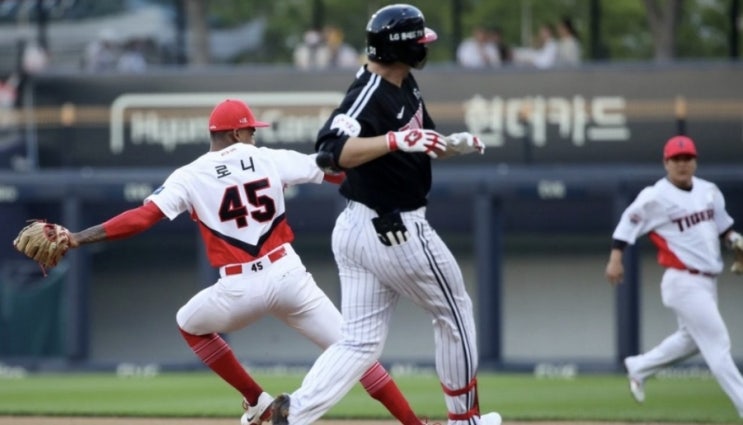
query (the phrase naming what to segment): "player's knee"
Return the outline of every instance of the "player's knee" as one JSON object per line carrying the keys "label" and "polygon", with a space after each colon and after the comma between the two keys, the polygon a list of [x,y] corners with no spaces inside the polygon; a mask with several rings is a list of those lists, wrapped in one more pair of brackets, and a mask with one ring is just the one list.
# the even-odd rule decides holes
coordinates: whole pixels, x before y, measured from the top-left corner
{"label": "player's knee", "polygon": [[716,376],[727,373],[727,372],[731,367],[735,368],[736,367],[729,350],[725,351],[721,350],[713,355],[704,356],[707,363],[711,373]]}
{"label": "player's knee", "polygon": [[347,347],[357,354],[364,357],[366,359],[373,359],[369,365],[380,356],[383,349],[383,345],[381,341],[372,339],[368,340],[364,340],[343,339],[339,343]]}

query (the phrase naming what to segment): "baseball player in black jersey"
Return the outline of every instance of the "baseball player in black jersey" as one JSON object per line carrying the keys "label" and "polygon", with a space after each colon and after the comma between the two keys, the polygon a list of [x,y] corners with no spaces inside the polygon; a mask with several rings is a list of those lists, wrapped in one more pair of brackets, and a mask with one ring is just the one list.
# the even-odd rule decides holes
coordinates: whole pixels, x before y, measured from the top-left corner
{"label": "baseball player in black jersey", "polygon": [[342,289],[343,339],[331,346],[318,358],[298,390],[278,397],[272,406],[273,424],[312,424],[346,394],[362,374],[382,354],[393,310],[402,294],[429,313],[433,319],[436,369],[444,392],[449,425],[499,425],[502,417],[495,412],[480,416],[476,376],[478,365],[475,324],[471,300],[466,291],[461,270],[449,249],[427,222],[425,214],[428,193],[431,187],[431,159],[460,154],[483,153],[484,147],[475,135],[459,132],[446,136],[437,133],[410,68],[423,68],[427,54],[427,44],[436,40],[436,33],[426,26],[422,12],[411,5],[397,4],[382,8],[373,15],[366,28],[368,64],[359,70],[344,99],[319,132],[316,144],[318,164],[327,171],[345,171],[347,177],[339,190],[349,203],[337,219],[332,238],[333,251],[339,270]]}

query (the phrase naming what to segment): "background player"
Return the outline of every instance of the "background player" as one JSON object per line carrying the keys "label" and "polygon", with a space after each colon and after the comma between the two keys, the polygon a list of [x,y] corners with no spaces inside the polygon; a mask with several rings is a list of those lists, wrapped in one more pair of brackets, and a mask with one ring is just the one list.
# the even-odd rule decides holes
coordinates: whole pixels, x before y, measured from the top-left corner
{"label": "background player", "polygon": [[642,191],[623,213],[613,235],[613,243],[605,274],[610,283],[619,284],[623,277],[622,255],[627,244],[633,244],[639,236],[650,233],[650,238],[658,250],[658,263],[666,268],[661,283],[662,303],[676,314],[679,328],[647,353],[625,358],[632,396],[640,403],[645,399],[643,381],[665,367],[681,361],[700,352],[719,383],[743,418],[743,379],[732,358],[728,331],[717,306],[717,276],[723,269],[720,245],[720,238],[732,248],[742,236],[733,230],[733,220],[726,211],[724,197],[715,184],[694,176],[697,166],[697,152],[693,141],[685,136],[676,136],[667,141],[663,155],[666,176]]}
{"label": "background player", "polygon": [[[293,233],[287,222],[283,190],[285,186],[303,183],[321,183],[323,179],[339,183],[343,175],[328,176],[317,167],[314,156],[291,151],[255,147],[253,136],[257,127],[268,127],[268,123],[257,121],[249,107],[240,100],[226,100],[214,108],[209,119],[210,150],[191,163],[174,171],[159,189],[147,198],[144,205],[124,212],[103,223],[71,235],[71,247],[107,240],[129,237],[148,229],[165,217],[173,220],[186,210],[199,227],[210,263],[220,271],[220,279],[191,298],[177,313],[176,319],[182,335],[195,354],[213,371],[243,395],[245,412],[240,422],[257,424],[267,419],[273,399],[246,372],[227,343],[218,334],[240,330],[270,313],[324,349],[340,338],[341,314],[307,271],[292,247]],[[403,424],[416,425],[420,422],[388,373],[379,363],[374,363],[360,376],[362,384],[370,395],[381,402]]]}
{"label": "background player", "polygon": [[[326,350],[318,359],[296,392],[278,397],[273,406],[273,423],[312,424],[346,393],[363,373],[382,353],[393,311],[401,295],[409,298],[433,317],[436,370],[444,391],[450,424],[481,424],[477,390],[478,353],[472,303],[466,291],[461,270],[449,249],[427,222],[425,215],[428,193],[431,187],[431,157],[484,151],[476,136],[466,133],[457,133],[446,138],[432,129],[436,126],[427,111],[411,69],[424,67],[428,44],[436,39],[436,33],[425,27],[424,15],[414,6],[398,4],[381,8],[371,18],[366,29],[368,65],[359,70],[344,99],[320,131],[317,140],[318,164],[332,170],[346,170],[347,178],[339,190],[349,203],[337,219],[332,238],[333,251],[339,269],[342,291],[343,339]],[[501,420],[497,412],[483,416],[482,423],[499,424]]]}

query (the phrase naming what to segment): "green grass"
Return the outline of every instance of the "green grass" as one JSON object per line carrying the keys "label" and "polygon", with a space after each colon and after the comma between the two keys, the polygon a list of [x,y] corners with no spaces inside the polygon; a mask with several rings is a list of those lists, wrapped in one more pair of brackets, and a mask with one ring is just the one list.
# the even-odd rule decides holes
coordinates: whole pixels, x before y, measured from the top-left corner
{"label": "green grass", "polygon": [[[574,379],[540,379],[524,374],[483,374],[479,376],[481,411],[498,410],[507,422],[536,420],[589,421],[732,423],[740,423],[735,410],[714,379],[701,377],[682,379],[652,379],[646,385],[647,401],[640,406],[631,399],[624,375],[580,375]],[[112,374],[32,374],[20,379],[0,379],[0,415],[114,416],[185,417],[239,417],[241,399],[233,389],[209,372],[167,373],[152,377],[119,378]],[[431,375],[406,375],[395,378],[416,412],[422,417],[441,418],[445,416],[445,409],[438,379]],[[358,384],[345,399],[329,412],[328,418],[388,418],[388,414],[380,404],[371,399]],[[295,389],[301,382],[302,375],[255,374],[267,391],[276,394]]]}

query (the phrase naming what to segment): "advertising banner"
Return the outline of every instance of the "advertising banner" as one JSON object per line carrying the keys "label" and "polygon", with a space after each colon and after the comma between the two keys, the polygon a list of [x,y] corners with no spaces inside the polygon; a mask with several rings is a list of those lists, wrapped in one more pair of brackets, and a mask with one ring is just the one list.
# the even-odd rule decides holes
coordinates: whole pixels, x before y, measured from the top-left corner
{"label": "advertising banner", "polygon": [[[705,164],[732,164],[743,161],[743,68],[735,63],[675,66],[599,66],[568,70],[546,70],[507,69],[485,72],[467,71],[454,67],[433,67],[414,72],[429,110],[441,133],[468,131],[480,135],[487,145],[485,157],[469,156],[446,160],[452,164],[491,162],[497,164],[553,164],[658,163],[663,142],[676,133],[685,133],[695,139]],[[304,72],[286,68],[261,67],[208,72],[162,71],[139,75],[41,75],[34,82],[34,126],[37,135],[40,167],[168,167],[186,164],[209,149],[207,123],[212,106],[227,97],[247,101],[260,120],[273,123],[271,127],[257,131],[258,144],[310,152],[318,129],[342,98],[353,77],[353,71]]]}

